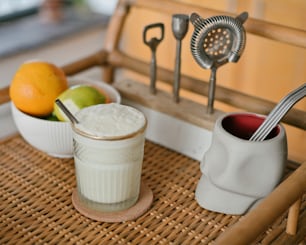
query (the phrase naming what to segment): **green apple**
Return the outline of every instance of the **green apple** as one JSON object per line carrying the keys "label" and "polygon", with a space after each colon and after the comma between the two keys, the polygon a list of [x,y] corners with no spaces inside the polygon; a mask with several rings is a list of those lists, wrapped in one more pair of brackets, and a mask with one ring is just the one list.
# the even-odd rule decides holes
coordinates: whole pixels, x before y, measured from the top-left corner
{"label": "green apple", "polygon": [[[101,104],[106,102],[106,96],[101,93],[95,88],[89,85],[76,85],[69,88],[62,93],[57,97],[58,100],[59,98],[62,102],[73,115],[81,109],[92,105]],[[61,121],[69,121],[69,120],[59,107],[58,107],[56,103],[54,104],[54,108],[53,115],[54,115]]]}
{"label": "green apple", "polygon": [[52,115],[48,115],[47,117],[43,118],[50,121],[59,121],[59,120],[55,115],[51,114]]}

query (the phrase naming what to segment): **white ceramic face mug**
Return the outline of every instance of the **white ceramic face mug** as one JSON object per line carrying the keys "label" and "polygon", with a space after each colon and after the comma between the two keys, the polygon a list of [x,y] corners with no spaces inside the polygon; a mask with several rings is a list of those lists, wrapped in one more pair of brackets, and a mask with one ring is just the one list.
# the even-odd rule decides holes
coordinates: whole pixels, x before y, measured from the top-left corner
{"label": "white ceramic face mug", "polygon": [[248,141],[250,137],[264,120],[264,116],[248,113],[231,113],[221,116],[216,122],[213,131],[212,142],[210,147],[204,156],[200,166],[202,174],[197,186],[195,196],[199,205],[206,209],[222,213],[238,215],[245,213],[255,204],[270,193],[282,179],[287,157],[287,143],[285,131],[282,125],[277,125],[265,140],[260,142]]}
{"label": "white ceramic face mug", "polygon": [[77,117],[80,123],[73,126],[74,155],[78,194],[82,202],[87,208],[103,212],[112,212],[125,210],[132,206],[137,202],[140,191],[142,164],[144,151],[145,131],[147,123],[143,114],[139,111],[131,107],[113,103],[88,107],[77,113]]}

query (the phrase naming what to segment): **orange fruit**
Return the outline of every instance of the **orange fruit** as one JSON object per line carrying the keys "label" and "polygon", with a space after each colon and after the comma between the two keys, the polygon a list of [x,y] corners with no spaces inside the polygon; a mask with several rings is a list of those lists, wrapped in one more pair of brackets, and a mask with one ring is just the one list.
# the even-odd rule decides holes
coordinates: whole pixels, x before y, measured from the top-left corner
{"label": "orange fruit", "polygon": [[11,82],[10,89],[9,91],[11,99],[17,108],[26,113],[35,116],[46,116],[52,113],[55,99],[65,90],[68,88],[67,78],[62,70],[54,64],[42,61],[34,61],[22,64],[16,72]]}

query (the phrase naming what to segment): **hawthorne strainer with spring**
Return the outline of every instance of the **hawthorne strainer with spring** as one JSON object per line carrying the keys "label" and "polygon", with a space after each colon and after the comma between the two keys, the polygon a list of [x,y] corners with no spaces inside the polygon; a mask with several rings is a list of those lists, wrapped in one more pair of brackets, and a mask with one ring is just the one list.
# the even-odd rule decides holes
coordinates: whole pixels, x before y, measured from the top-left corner
{"label": "hawthorne strainer with spring", "polygon": [[208,113],[212,113],[214,100],[217,68],[228,62],[238,62],[239,59],[245,47],[246,36],[243,24],[248,17],[248,12],[244,12],[235,18],[228,16],[215,16],[205,19],[201,18],[198,14],[194,13],[190,16],[190,20],[194,26],[195,29],[191,38],[191,52],[196,61],[202,68],[211,69],[211,73],[209,82],[208,101],[207,109]]}

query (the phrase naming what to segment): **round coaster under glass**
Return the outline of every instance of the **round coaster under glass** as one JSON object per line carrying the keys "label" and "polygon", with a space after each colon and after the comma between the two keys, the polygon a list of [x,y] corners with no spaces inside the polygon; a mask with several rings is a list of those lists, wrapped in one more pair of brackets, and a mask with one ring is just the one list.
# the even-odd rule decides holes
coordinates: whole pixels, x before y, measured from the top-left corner
{"label": "round coaster under glass", "polygon": [[79,196],[77,189],[74,189],[72,196],[72,202],[75,208],[83,215],[89,218],[97,221],[108,222],[112,223],[133,220],[139,217],[147,211],[150,207],[153,201],[153,194],[151,189],[142,181],[141,185],[139,197],[137,202],[131,207],[127,209],[121,211],[109,212],[103,212],[88,208],[84,204]]}

